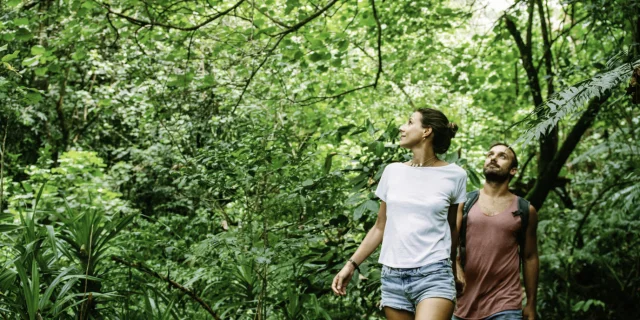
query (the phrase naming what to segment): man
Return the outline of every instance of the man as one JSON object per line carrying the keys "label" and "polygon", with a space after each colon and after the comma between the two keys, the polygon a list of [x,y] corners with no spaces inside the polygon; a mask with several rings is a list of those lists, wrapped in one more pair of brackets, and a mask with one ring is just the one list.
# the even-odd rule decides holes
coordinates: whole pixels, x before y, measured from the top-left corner
{"label": "man", "polygon": [[[453,319],[485,319],[489,320],[536,319],[536,296],[538,276],[537,229],[537,211],[527,201],[511,193],[508,188],[509,182],[517,172],[518,162],[514,150],[504,143],[497,143],[492,146],[486,156],[483,170],[486,180],[482,190],[467,193],[467,203],[458,210],[463,212],[460,228],[460,257],[459,262],[464,272],[464,281],[466,285],[462,294],[459,298]],[[522,289],[520,283],[520,263],[522,259],[524,282],[527,305],[522,309]]]}

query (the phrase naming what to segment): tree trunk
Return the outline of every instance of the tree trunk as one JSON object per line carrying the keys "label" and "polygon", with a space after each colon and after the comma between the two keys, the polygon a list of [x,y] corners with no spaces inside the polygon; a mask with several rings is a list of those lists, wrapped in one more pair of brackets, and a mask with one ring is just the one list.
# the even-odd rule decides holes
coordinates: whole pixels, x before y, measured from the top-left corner
{"label": "tree trunk", "polygon": [[588,128],[592,125],[595,118],[602,106],[607,100],[611,96],[611,92],[607,92],[601,97],[593,99],[589,104],[587,109],[574,126],[554,158],[539,176],[532,190],[528,193],[526,197],[535,208],[539,210],[555,184],[555,182],[562,168]]}

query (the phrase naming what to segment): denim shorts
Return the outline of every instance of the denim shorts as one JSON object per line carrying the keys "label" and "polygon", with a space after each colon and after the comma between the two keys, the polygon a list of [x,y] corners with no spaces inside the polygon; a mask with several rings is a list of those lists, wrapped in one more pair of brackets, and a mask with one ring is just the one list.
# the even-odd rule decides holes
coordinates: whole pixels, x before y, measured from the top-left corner
{"label": "denim shorts", "polygon": [[455,284],[450,259],[445,259],[417,268],[393,268],[383,265],[381,274],[382,292],[382,300],[379,308],[387,307],[413,312],[418,303],[427,298],[443,298],[451,301],[455,303],[456,293]]}

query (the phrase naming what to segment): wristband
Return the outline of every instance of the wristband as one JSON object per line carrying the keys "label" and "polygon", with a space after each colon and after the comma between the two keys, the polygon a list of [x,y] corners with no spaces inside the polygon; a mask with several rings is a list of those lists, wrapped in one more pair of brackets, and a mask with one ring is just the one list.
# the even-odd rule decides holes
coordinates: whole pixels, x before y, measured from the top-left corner
{"label": "wristband", "polygon": [[359,270],[359,266],[354,260],[350,259],[348,260],[352,265],[353,263],[353,265],[358,272],[361,273],[360,268]]}

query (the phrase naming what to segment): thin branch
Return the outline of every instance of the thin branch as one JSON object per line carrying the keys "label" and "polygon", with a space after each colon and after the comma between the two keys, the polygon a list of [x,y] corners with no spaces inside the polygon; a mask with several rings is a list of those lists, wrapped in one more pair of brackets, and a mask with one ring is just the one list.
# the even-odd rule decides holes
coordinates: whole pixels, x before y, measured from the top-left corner
{"label": "thin branch", "polygon": [[133,36],[134,41],[138,47],[145,56],[149,56],[148,55],[140,43],[138,39],[138,34],[141,29],[145,27],[143,26],[139,26],[134,33],[134,38]]}
{"label": "thin branch", "polygon": [[108,46],[112,47],[115,47],[116,44],[119,39],[120,35],[118,30],[113,24],[110,18],[110,14],[111,13],[107,12],[106,17],[109,24],[111,28],[115,31],[116,35],[116,37],[112,44]]}
{"label": "thin branch", "polygon": [[212,22],[225,15],[236,8],[242,4],[246,0],[241,0],[231,7],[217,14],[194,26],[188,27],[184,27],[167,24],[160,23],[141,20],[130,16],[125,15],[119,12],[113,11],[109,5],[104,3],[99,3],[103,6],[111,13],[128,21],[133,24],[141,26],[158,26],[171,29],[175,29],[185,31],[193,31],[198,29]]}
{"label": "thin branch", "polygon": [[[407,99],[409,104],[414,108],[416,108],[416,107],[411,97],[404,89],[401,85],[392,79],[388,80],[393,84],[398,87],[398,88],[404,95]],[[372,60],[376,60],[375,59],[360,46],[356,44],[353,45],[360,50],[367,57]]]}
{"label": "thin branch", "polygon": [[59,94],[59,98],[56,104],[56,111],[60,125],[62,133],[63,145],[63,149],[65,149],[68,143],[69,139],[69,130],[67,126],[66,119],[64,112],[62,107],[64,102],[64,98],[66,93],[66,88],[69,75],[70,68],[66,68],[65,77],[61,85],[60,93]]}
{"label": "thin branch", "polygon": [[265,57],[258,66],[258,67],[253,70],[250,76],[246,82],[239,97],[231,111],[231,114],[234,114],[237,108],[241,102],[247,90],[253,79],[257,73],[266,62],[269,58],[273,52],[278,46],[281,41],[285,38],[286,34],[279,37],[277,41],[268,51]]}
{"label": "thin branch", "polygon": [[564,186],[560,188],[557,187],[553,189],[553,190],[560,199],[562,202],[565,208],[570,209],[575,209],[575,206],[571,197],[566,190]]}
{"label": "thin branch", "polygon": [[6,152],[6,140],[9,126],[8,119],[7,117],[7,122],[5,125],[5,130],[2,145],[2,149],[0,155],[0,215],[2,212],[3,205],[4,187],[4,156]]}
{"label": "thin branch", "polygon": [[528,20],[527,27],[526,42],[526,46],[531,52],[532,44],[532,29],[533,21],[534,9],[535,1],[533,0],[529,0],[530,2],[528,9]]}
{"label": "thin branch", "polygon": [[527,167],[536,154],[535,152],[531,152],[528,157],[523,166],[522,166],[518,169],[519,175],[518,173],[518,177],[514,182],[514,184],[516,184],[520,182],[525,174]]}
{"label": "thin branch", "polygon": [[522,37],[515,24],[506,14],[504,17],[507,28],[517,45],[522,63],[527,75],[528,81],[533,98],[535,107],[542,105],[543,101],[539,82],[535,67],[532,62],[531,52],[531,48],[526,45],[522,38]]}
{"label": "thin branch", "polygon": [[313,20],[333,6],[339,0],[332,0],[332,1],[305,19],[294,25],[290,28],[279,33],[277,34],[280,35],[285,35],[293,32],[296,31],[308,23]]}
{"label": "thin branch", "polygon": [[271,16],[265,12],[261,11],[260,9],[256,8],[256,11],[268,18],[269,20],[278,25],[288,29],[292,28],[293,27],[286,24]]}
{"label": "thin branch", "polygon": [[543,171],[538,174],[538,178],[532,190],[530,190],[526,197],[535,208],[539,210],[547,197],[557,177],[565,163],[580,141],[583,135],[592,124],[601,108],[611,96],[611,91],[607,91],[600,96],[592,99],[589,103],[587,109],[578,120],[565,139],[561,147],[548,164]]}
{"label": "thin branch", "polygon": [[[311,97],[303,100],[297,101],[293,101],[296,103],[302,103],[311,104],[316,103],[320,101],[331,99],[335,99],[356,91],[368,88],[373,87],[376,85],[372,83],[372,84],[362,86],[352,89],[343,92],[335,95],[329,96],[323,96]],[[306,103],[310,101],[313,101],[309,103]]]}
{"label": "thin branch", "polygon": [[554,93],[553,78],[553,58],[551,48],[550,37],[546,20],[546,16],[543,5],[542,0],[537,0],[538,11],[539,13],[540,23],[543,41],[543,46],[545,50],[544,55],[547,77],[548,75],[547,84],[547,97],[549,97]]}
{"label": "thin branch", "polygon": [[371,2],[373,13],[374,18],[376,22],[377,28],[377,41],[378,63],[378,71],[377,71],[375,80],[373,85],[374,89],[377,88],[377,83],[378,85],[379,78],[382,72],[382,66],[381,43],[381,38],[382,30],[381,26],[375,5],[375,0],[370,0]]}
{"label": "thin branch", "polygon": [[623,186],[629,184],[634,184],[639,181],[624,181],[613,184],[608,186],[604,188],[598,192],[598,196],[591,202],[587,209],[576,230],[576,234],[574,236],[573,241],[573,245],[571,249],[571,254],[577,245],[578,238],[581,236],[581,231],[589,216],[593,209],[608,192],[615,187],[619,186]]}
{"label": "thin branch", "polygon": [[[171,145],[175,147],[178,151],[181,157],[182,157],[186,164],[190,163],[189,159],[186,156],[183,150],[177,142],[173,135],[173,134],[166,125],[164,121],[160,115],[160,113],[155,104],[154,103],[154,108],[155,108],[158,115],[158,121],[162,127],[167,133],[171,142]],[[167,104],[167,99],[161,99],[161,101],[165,106],[168,110],[169,109],[168,102]],[[166,86],[167,88],[166,80],[164,84],[164,88],[163,92],[166,92]],[[186,147],[190,147],[189,143]],[[192,154],[193,154],[193,150],[190,150]]]}
{"label": "thin branch", "polygon": [[88,121],[85,124],[80,130],[78,130],[73,139],[73,143],[77,142],[77,141],[80,137],[99,117],[100,113],[98,112],[96,112],[92,118]]}
{"label": "thin branch", "polygon": [[[192,48],[194,33],[195,35],[195,31],[191,32],[188,48],[187,57],[187,58],[185,62],[184,73],[184,78],[186,82],[188,71],[189,63],[191,59]],[[185,97],[186,99],[186,94]]]}
{"label": "thin branch", "polygon": [[149,275],[167,282],[173,287],[178,289],[185,293],[198,303],[210,314],[217,320],[220,320],[220,317],[214,312],[210,306],[206,303],[197,295],[193,291],[170,279],[156,272],[145,266],[140,263],[127,261],[117,256],[113,256],[110,258],[114,261],[136,269]]}
{"label": "thin branch", "polygon": [[577,20],[572,24],[565,29],[563,30],[552,39],[550,41],[548,48],[545,49],[545,51],[538,62],[538,66],[542,66],[542,60],[546,58],[545,57],[547,53],[546,51],[551,49],[553,45],[557,41],[560,39],[564,39],[567,33],[568,33],[577,25],[583,22],[589,18],[589,16],[585,16]]}
{"label": "thin branch", "polygon": [[247,90],[253,79],[257,73],[267,61],[283,39],[289,34],[299,29],[311,21],[319,16],[334,5],[338,0],[332,0],[332,1],[305,19],[296,24],[290,28],[281,32],[275,35],[280,36],[274,45],[267,52],[265,58],[261,62],[256,69],[252,70],[251,74],[247,80],[238,99],[232,109],[230,114],[234,114],[237,108],[241,102]]}
{"label": "thin branch", "polygon": [[416,107],[411,97],[410,96],[404,89],[401,85],[392,80],[391,82],[398,87],[398,88],[403,94],[407,99],[408,103],[410,104],[412,108],[416,109]]}
{"label": "thin branch", "polygon": [[26,11],[34,7],[39,4],[40,4],[41,1],[33,1],[33,2],[26,4],[23,6],[22,10]]}
{"label": "thin branch", "polygon": [[[174,7],[180,4],[185,3],[187,3],[191,0],[180,0],[168,5],[169,6],[163,7],[163,10],[159,12],[157,16],[160,17],[164,17],[166,12],[167,12]],[[180,10],[185,8],[183,5],[182,7],[174,9],[173,12],[176,12]],[[217,12],[216,8],[209,4],[212,9]],[[148,6],[145,2],[145,7],[147,7],[147,13],[148,11]]]}
{"label": "thin branch", "polygon": [[354,15],[350,21],[343,30],[342,33],[345,33],[346,31],[351,25],[355,20],[359,13],[359,8],[360,7],[356,6]]}

